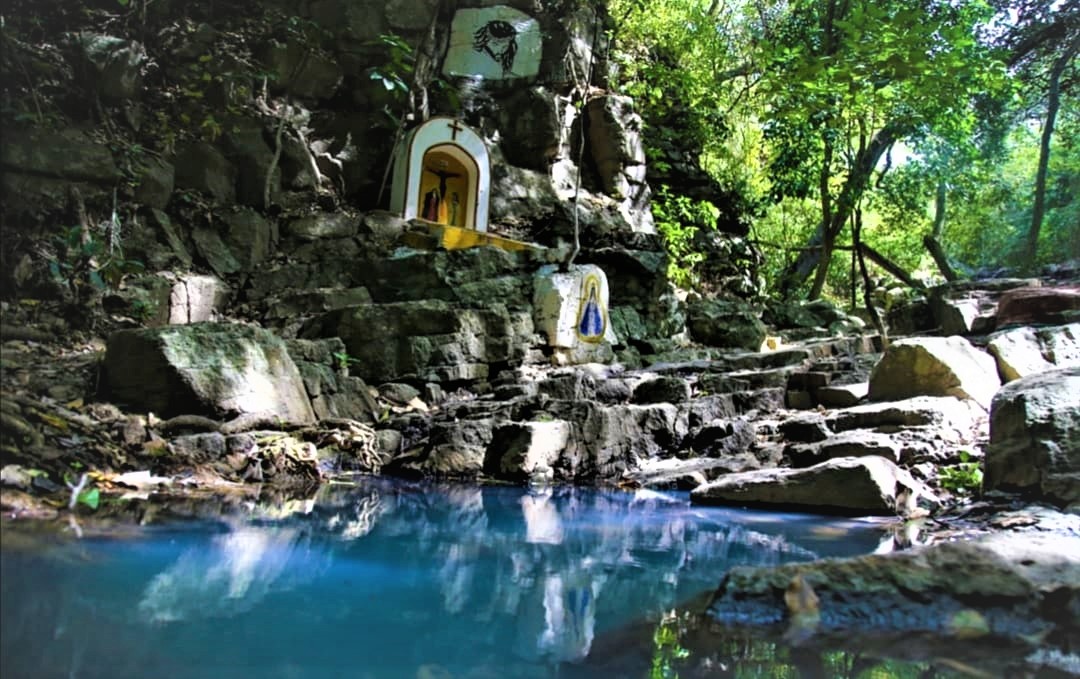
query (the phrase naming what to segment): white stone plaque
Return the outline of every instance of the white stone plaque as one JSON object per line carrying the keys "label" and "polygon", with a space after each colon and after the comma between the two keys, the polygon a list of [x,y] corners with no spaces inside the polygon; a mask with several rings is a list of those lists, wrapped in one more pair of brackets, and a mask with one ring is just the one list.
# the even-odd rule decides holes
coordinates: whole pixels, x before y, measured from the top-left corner
{"label": "white stone plaque", "polygon": [[443,74],[449,76],[468,76],[491,80],[500,80],[535,77],[538,73],[542,54],[541,32],[536,19],[511,7],[500,5],[492,7],[459,9],[455,14],[451,26],[450,42],[443,65]]}

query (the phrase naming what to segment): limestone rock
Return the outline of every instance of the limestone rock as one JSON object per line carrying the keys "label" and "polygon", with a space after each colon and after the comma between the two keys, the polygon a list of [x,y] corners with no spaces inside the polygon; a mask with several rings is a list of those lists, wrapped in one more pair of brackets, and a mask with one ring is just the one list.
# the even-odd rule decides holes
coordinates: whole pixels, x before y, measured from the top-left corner
{"label": "limestone rock", "polygon": [[357,224],[355,219],[343,212],[335,212],[309,215],[297,218],[289,222],[286,230],[288,234],[301,240],[315,240],[323,238],[338,238],[354,236],[357,232]]}
{"label": "limestone rock", "polygon": [[874,401],[898,400],[920,395],[951,396],[972,399],[988,410],[992,397],[1001,384],[993,358],[973,347],[965,338],[954,336],[943,338],[933,337],[900,339],[889,346],[870,376],[869,398]]}
{"label": "limestone rock", "polygon": [[906,515],[913,510],[919,497],[933,499],[932,494],[909,474],[885,458],[874,456],[857,458],[841,458],[829,460],[805,469],[771,469],[726,475],[694,490],[691,495],[692,501],[697,503],[804,509],[817,512],[852,514]]}
{"label": "limestone rock", "polygon": [[995,357],[1002,380],[1006,382],[1050,369],[1080,365],[1080,323],[1072,323],[1067,325],[1036,328],[1024,326],[994,334],[988,344],[988,350]]}
{"label": "limestone rock", "polygon": [[993,328],[999,295],[997,291],[971,288],[965,285],[959,286],[948,283],[931,290],[931,309],[942,335],[949,336],[985,332]]}
{"label": "limestone rock", "polygon": [[845,408],[857,405],[869,395],[869,382],[859,382],[848,384],[834,384],[816,389],[814,395],[819,404],[828,408]]}
{"label": "limestone rock", "polygon": [[1053,501],[1067,503],[1080,500],[1080,366],[1035,374],[1011,382],[1001,389],[993,401],[990,420],[990,443],[985,462],[984,488],[1010,490],[1045,496]]}
{"label": "limestone rock", "polygon": [[690,400],[691,391],[690,386],[686,380],[675,376],[659,376],[639,383],[632,391],[632,402],[640,404],[659,403],[682,403]]}
{"label": "limestone rock", "polygon": [[270,72],[276,75],[273,81],[275,89],[284,90],[300,98],[325,100],[333,96],[344,78],[341,66],[327,54],[314,50],[298,41],[283,43],[272,41],[267,47],[262,56],[263,60]]}
{"label": "limestone rock", "polygon": [[220,212],[219,218],[225,233],[224,241],[243,270],[248,271],[254,270],[269,257],[277,240],[277,231],[274,225],[257,212],[249,208],[237,207]]}
{"label": "limestone rock", "polygon": [[437,382],[484,379],[488,377],[488,364],[495,362],[520,363],[531,345],[534,333],[531,316],[528,312],[510,311],[496,303],[485,309],[460,309],[438,300],[365,305],[328,312],[304,329],[304,337],[342,337],[353,360],[351,371],[373,384],[404,379]]}
{"label": "limestone rock", "polygon": [[728,420],[718,418],[713,420],[694,434],[692,446],[693,450],[701,456],[726,459],[732,458],[747,452],[756,439],[756,431],[754,425],[745,419],[739,418]]}
{"label": "limestone rock", "polygon": [[533,478],[539,475],[550,475],[570,440],[570,426],[566,421],[556,421],[511,422],[496,428],[486,455],[485,470],[494,477],[518,480]]}
{"label": "limestone rock", "polygon": [[[816,593],[819,604],[816,632],[844,635],[926,633],[958,638],[974,634],[1006,638],[1033,644],[1053,634],[1060,641],[1080,634],[1075,608],[1080,592],[1080,538],[1026,533],[1002,533],[971,541],[944,542],[896,553],[769,567],[739,566],[728,571],[708,607],[708,616],[720,623],[739,626],[781,624],[790,618],[784,594],[797,578]],[[964,624],[965,620],[982,621],[976,626]]]}
{"label": "limestone rock", "polygon": [[135,201],[153,209],[164,209],[171,197],[175,183],[175,169],[172,164],[158,157],[145,157],[138,162],[135,170],[138,178],[138,184],[135,189],[134,197]]}
{"label": "limestone rock", "polygon": [[237,171],[234,165],[218,150],[212,145],[202,142],[198,142],[185,145],[179,149],[175,162],[175,183],[177,188],[193,189],[209,194],[218,204],[232,204],[236,198],[236,185]]}
{"label": "limestone rock", "polygon": [[997,313],[997,328],[1015,324],[1052,324],[1057,325],[1071,322],[1080,319],[1080,286],[1060,286],[1058,287],[1027,287],[1010,290],[1001,295]]}
{"label": "limestone rock", "polygon": [[100,144],[77,130],[63,130],[56,132],[36,128],[24,129],[6,129],[4,142],[0,147],[0,164],[7,170],[39,176],[91,182],[111,185],[120,179],[120,173],[107,146]]}
{"label": "limestone rock", "polygon": [[115,102],[133,98],[138,94],[141,84],[141,68],[148,60],[146,50],[140,43],[109,35],[86,32],[75,34],[74,41],[80,53],[80,58],[87,64],[96,89],[103,98]]}
{"label": "limestone rock", "polygon": [[868,403],[830,413],[825,419],[827,428],[834,432],[839,432],[860,429],[873,429],[887,433],[892,433],[907,428],[918,427],[933,428],[946,441],[959,442],[970,438],[985,422],[986,414],[982,407],[970,400],[953,397],[920,396],[904,400],[878,403]]}
{"label": "limestone rock", "polygon": [[494,422],[490,417],[452,422],[436,423],[430,430],[428,444],[422,448],[399,455],[383,468],[386,473],[405,476],[418,475],[428,477],[474,478],[482,473],[487,449],[492,441]]}
{"label": "limestone rock", "polygon": [[555,418],[569,422],[572,429],[571,442],[564,456],[560,459],[558,472],[566,477],[603,481],[615,481],[622,478],[627,471],[636,468],[641,460],[665,456],[678,447],[687,433],[686,419],[674,405],[669,404],[605,406],[593,401],[574,402],[562,401],[550,404],[546,410]]}
{"label": "limestone rock", "polygon": [[[251,207],[265,209],[269,207],[264,202],[266,195],[266,178],[274,159],[274,151],[266,141],[263,126],[260,122],[242,118],[238,123],[232,125],[222,138],[223,145],[228,159],[236,168],[236,199],[240,204]],[[280,164],[274,167],[274,172],[270,182],[270,200],[273,201],[279,196],[281,188],[281,169]]]}
{"label": "limestone rock", "polygon": [[761,347],[766,335],[766,328],[755,311],[743,303],[729,300],[701,299],[689,303],[687,324],[691,337],[696,341],[710,346],[738,348],[755,351]]}
{"label": "limestone rock", "polygon": [[690,491],[720,475],[758,469],[762,465],[751,455],[742,455],[737,457],[680,459],[676,458],[643,460],[636,469],[627,472],[625,479],[648,488],[672,488]]}
{"label": "limestone rock", "polygon": [[198,323],[189,325],[142,330],[122,330],[109,337],[105,360],[109,393],[118,401],[163,417],[181,414],[208,414],[224,417],[248,413],[280,418],[285,422],[306,424],[314,421],[314,417],[301,377],[282,340],[269,331],[249,326],[218,323]]}
{"label": "limestone rock", "polygon": [[564,133],[563,121],[565,114],[564,110],[568,103],[545,87],[537,87],[518,89],[501,101],[497,112],[500,132],[504,135],[501,145],[502,152],[513,165],[536,171],[547,171],[552,161],[559,155]]}
{"label": "limestone rock", "polygon": [[640,135],[642,124],[641,118],[633,110],[633,100],[627,96],[610,95],[593,98],[586,104],[586,113],[589,127],[588,134],[590,152],[605,192],[611,196],[622,197],[630,194],[629,182],[623,171],[628,166],[643,166],[645,162],[644,148]]}

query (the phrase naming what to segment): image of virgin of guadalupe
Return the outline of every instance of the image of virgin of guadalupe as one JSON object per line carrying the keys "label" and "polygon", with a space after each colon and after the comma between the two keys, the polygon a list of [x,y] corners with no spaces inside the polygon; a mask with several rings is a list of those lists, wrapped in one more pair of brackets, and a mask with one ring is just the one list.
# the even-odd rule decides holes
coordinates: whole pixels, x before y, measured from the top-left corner
{"label": "image of virgin of guadalupe", "polygon": [[485,53],[500,65],[504,76],[509,76],[512,72],[517,49],[517,31],[512,24],[503,20],[491,20],[477,30],[473,37],[473,47],[475,51]]}
{"label": "image of virgin of guadalupe", "polygon": [[605,322],[604,313],[600,302],[599,281],[594,275],[586,276],[583,286],[583,293],[578,318],[577,329],[579,335],[583,341],[592,342],[601,342],[605,332]]}

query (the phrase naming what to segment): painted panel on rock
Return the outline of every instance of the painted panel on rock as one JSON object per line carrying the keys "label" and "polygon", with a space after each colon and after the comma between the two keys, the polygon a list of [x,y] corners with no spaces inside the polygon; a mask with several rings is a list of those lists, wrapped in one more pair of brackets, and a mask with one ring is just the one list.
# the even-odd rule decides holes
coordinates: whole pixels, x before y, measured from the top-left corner
{"label": "painted panel on rock", "polygon": [[448,76],[471,76],[491,80],[534,77],[538,74],[542,52],[541,32],[537,20],[511,7],[501,5],[492,7],[459,9],[455,14],[451,26],[451,36],[442,72]]}

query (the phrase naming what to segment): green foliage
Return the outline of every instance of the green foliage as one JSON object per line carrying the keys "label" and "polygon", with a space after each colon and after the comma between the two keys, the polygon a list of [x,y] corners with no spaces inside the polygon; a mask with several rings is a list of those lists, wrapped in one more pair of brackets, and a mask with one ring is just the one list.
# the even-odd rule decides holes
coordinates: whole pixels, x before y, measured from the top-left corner
{"label": "green foliage", "polygon": [[125,258],[120,247],[100,238],[78,226],[66,228],[55,240],[56,252],[49,260],[48,264],[50,273],[56,281],[64,285],[77,301],[85,301],[93,292],[117,287],[124,276],[134,273],[141,273],[144,267],[141,262]]}
{"label": "green foliage", "polygon": [[981,492],[983,479],[983,473],[981,465],[978,461],[970,459],[970,454],[963,450],[960,454],[960,462],[952,465],[946,465],[939,468],[939,481],[942,487],[959,495],[975,495]]}
{"label": "green foliage", "polygon": [[667,186],[661,186],[654,198],[652,206],[657,229],[663,237],[669,259],[667,276],[678,286],[689,289],[696,287],[698,280],[695,270],[705,259],[705,255],[695,248],[695,236],[702,230],[715,228],[716,219],[719,212],[715,205],[707,201],[695,201],[686,196],[672,194]]}
{"label": "green foliage", "polygon": [[359,363],[359,359],[351,355],[347,352],[334,352],[333,357],[339,372],[345,374],[349,372],[350,366]]}

